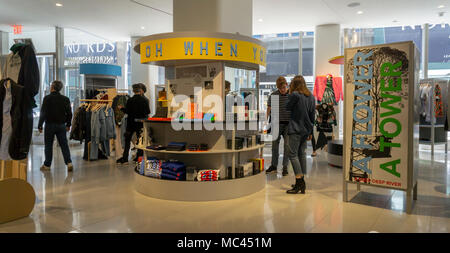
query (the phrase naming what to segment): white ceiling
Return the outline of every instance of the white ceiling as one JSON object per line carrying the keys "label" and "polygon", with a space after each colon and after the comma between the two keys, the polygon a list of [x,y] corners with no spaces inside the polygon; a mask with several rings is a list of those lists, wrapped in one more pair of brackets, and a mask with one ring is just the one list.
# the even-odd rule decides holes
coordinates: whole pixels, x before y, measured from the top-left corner
{"label": "white ceiling", "polygon": [[[450,0],[316,0],[312,1],[304,0],[253,0],[254,7],[253,20],[253,28],[254,34],[260,34],[290,32],[301,31],[313,31],[316,25],[333,23],[340,24],[342,28],[363,28],[384,27],[408,25],[420,25],[426,23],[434,24],[449,23],[450,19]],[[347,7],[348,3],[359,2],[360,6],[351,8]],[[443,17],[439,17],[438,12],[446,12]],[[442,4],[446,7],[440,9],[437,7]],[[361,15],[356,14],[359,11],[363,11]],[[262,23],[257,20],[263,19]],[[399,21],[394,23],[395,20]]]}
{"label": "white ceiling", "polygon": [[[103,39],[116,41],[129,40],[129,36],[139,36],[172,31],[172,0],[0,0],[0,30],[10,32],[14,31],[10,25],[19,24],[24,26],[24,32],[48,29],[55,26],[77,29],[97,36]],[[343,28],[358,28],[409,25],[428,23],[450,23],[450,0],[307,0],[253,0],[253,34],[261,34],[304,31],[313,31],[316,25],[331,23],[338,23]],[[353,8],[346,7],[350,2],[359,2],[360,6]],[[446,12],[442,18],[437,15],[440,11]],[[56,2],[62,3],[64,7],[55,7]],[[363,15],[358,15],[356,11],[364,11]],[[438,5],[445,5],[445,8],[438,9]],[[393,20],[399,20],[395,24]]]}
{"label": "white ceiling", "polygon": [[[19,24],[24,26],[23,31],[25,32],[38,30],[56,26],[78,29],[85,32],[96,35],[103,39],[117,41],[129,40],[130,36],[146,35],[154,33],[168,32],[172,31],[172,0],[137,0],[135,1],[160,10],[156,10],[140,5],[129,0],[0,0],[0,30],[11,32],[13,31],[12,24]],[[57,7],[55,3],[63,3],[63,7]],[[145,27],[144,31],[140,27]]]}

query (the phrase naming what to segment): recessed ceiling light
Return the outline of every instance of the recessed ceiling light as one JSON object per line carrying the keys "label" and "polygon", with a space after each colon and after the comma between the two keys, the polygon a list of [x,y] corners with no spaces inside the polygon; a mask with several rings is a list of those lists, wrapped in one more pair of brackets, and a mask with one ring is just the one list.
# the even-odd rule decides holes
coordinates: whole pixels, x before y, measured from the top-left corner
{"label": "recessed ceiling light", "polygon": [[261,18],[257,20],[260,22],[263,22],[263,19]]}
{"label": "recessed ceiling light", "polygon": [[143,26],[141,26],[141,30],[144,30],[146,28]]}
{"label": "recessed ceiling light", "polygon": [[58,7],[62,7],[64,5],[60,3],[58,3],[54,4]]}
{"label": "recessed ceiling light", "polygon": [[353,2],[349,4],[348,3],[347,7],[351,8],[355,7],[360,6],[360,3],[358,2]]}
{"label": "recessed ceiling light", "polygon": [[357,14],[360,15],[364,13],[363,11],[358,11]]}
{"label": "recessed ceiling light", "polygon": [[441,9],[446,7],[443,5],[439,5],[438,8]]}

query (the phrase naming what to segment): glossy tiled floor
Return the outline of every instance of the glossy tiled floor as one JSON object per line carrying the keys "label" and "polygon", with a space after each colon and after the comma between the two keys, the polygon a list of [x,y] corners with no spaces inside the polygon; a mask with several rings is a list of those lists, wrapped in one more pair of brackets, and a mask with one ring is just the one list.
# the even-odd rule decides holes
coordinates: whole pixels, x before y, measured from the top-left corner
{"label": "glossy tiled floor", "polygon": [[[267,185],[264,190],[249,196],[233,200],[205,202],[180,202],[159,200],[146,197],[133,190],[133,169],[129,166],[116,166],[114,160],[86,162],[81,159],[82,150],[79,145],[72,148],[75,169],[74,173],[66,173],[59,149],[55,158],[51,172],[40,172],[39,167],[43,161],[43,146],[35,144],[32,148],[29,176],[29,181],[34,187],[37,194],[37,202],[30,217],[0,225],[0,232],[363,232],[450,232],[450,170],[444,150],[437,150],[433,162],[429,150],[422,150],[418,200],[414,203],[413,215],[406,215],[405,211],[405,192],[366,187],[362,187],[362,192],[356,192],[356,186],[351,186],[350,196],[352,200],[347,203],[342,202],[342,170],[327,165],[325,151],[313,159],[308,156],[307,194],[303,195],[287,195],[285,192],[294,180],[291,169],[289,176],[271,175],[267,177]],[[270,160],[268,148],[265,159]]]}

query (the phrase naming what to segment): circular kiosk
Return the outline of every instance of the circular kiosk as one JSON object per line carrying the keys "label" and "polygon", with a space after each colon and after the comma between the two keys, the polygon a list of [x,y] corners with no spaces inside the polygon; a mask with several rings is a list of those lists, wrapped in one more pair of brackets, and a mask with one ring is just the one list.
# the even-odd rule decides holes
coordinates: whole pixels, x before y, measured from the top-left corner
{"label": "circular kiosk", "polygon": [[[158,94],[158,104],[154,118],[144,120],[144,131],[138,147],[144,151],[144,164],[137,167],[135,177],[135,187],[138,192],[147,196],[162,199],[184,201],[206,201],[232,199],[248,195],[264,189],[265,185],[264,161],[262,157],[263,145],[259,130],[262,125],[258,122],[259,88],[259,65],[265,66],[266,58],[266,50],[260,41],[253,38],[236,34],[209,32],[177,32],[160,34],[144,37],[136,41],[134,49],[141,57],[141,64],[152,64],[165,67],[165,91]],[[186,180],[165,180],[161,174],[146,171],[150,160],[163,161],[178,160],[186,165]],[[198,172],[206,169],[218,171],[219,179],[215,181],[203,181]],[[186,147],[173,148],[174,143]]]}

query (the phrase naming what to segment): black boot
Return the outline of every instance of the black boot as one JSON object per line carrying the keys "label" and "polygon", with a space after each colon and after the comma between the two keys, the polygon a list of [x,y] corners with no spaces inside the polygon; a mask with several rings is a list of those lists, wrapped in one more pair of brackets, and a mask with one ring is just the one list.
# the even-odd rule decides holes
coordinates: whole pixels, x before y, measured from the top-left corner
{"label": "black boot", "polygon": [[304,178],[303,176],[300,180],[300,188],[301,194],[305,194],[306,184],[304,180]]}
{"label": "black boot", "polygon": [[[304,178],[303,176],[300,180],[300,192],[303,194],[305,194],[306,185],[304,179]],[[295,187],[295,184],[290,185],[293,187]]]}
{"label": "black boot", "polygon": [[287,191],[288,194],[297,194],[301,189],[301,181],[300,181],[301,179],[296,178],[296,182],[292,189]]}

